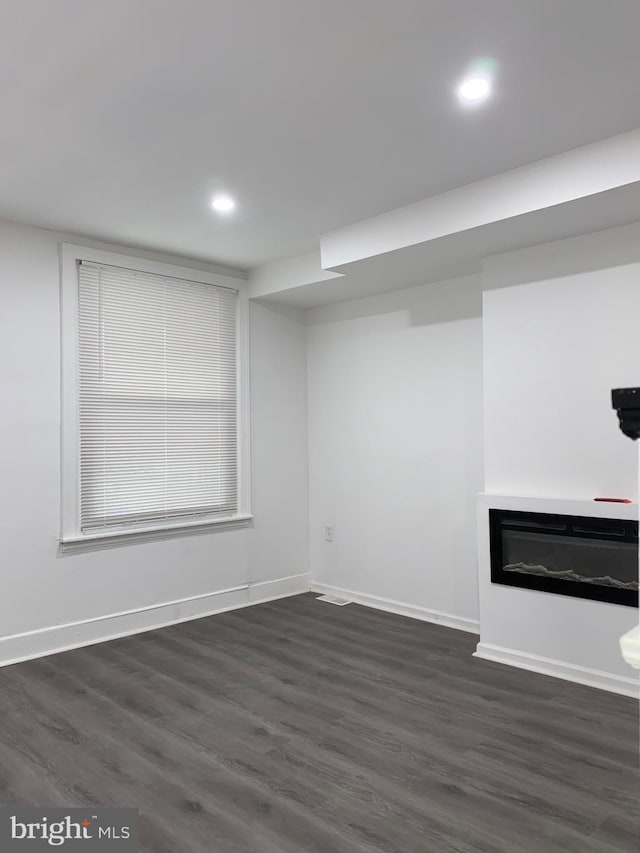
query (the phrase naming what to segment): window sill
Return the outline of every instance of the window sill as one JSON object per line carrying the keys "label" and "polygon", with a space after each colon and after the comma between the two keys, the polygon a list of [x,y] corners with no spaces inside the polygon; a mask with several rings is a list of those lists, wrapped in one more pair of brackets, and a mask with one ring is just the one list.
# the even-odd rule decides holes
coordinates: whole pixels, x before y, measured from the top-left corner
{"label": "window sill", "polygon": [[155,527],[122,529],[62,538],[60,542],[60,552],[70,554],[79,552],[165,539],[187,535],[217,532],[245,528],[252,526],[253,515],[248,514],[213,520],[199,521],[187,523],[177,523],[161,527]]}

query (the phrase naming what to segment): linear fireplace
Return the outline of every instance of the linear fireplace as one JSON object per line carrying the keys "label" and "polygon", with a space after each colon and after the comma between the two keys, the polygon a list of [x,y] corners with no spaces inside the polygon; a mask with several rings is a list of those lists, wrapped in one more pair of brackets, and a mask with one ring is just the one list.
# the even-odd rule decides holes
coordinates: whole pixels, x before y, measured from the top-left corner
{"label": "linear fireplace", "polygon": [[494,583],[638,607],[638,521],[493,509],[489,509],[490,537],[491,579]]}

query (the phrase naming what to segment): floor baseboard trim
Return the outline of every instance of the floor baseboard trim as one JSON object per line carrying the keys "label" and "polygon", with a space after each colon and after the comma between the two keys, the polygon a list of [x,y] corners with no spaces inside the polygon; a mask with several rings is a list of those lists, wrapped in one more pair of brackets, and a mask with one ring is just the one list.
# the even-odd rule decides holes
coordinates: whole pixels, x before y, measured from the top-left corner
{"label": "floor baseboard trim", "polygon": [[255,582],[249,584],[249,604],[255,604],[262,603],[308,592],[310,588],[310,574],[306,573],[282,578],[274,580]]}
{"label": "floor baseboard trim", "polygon": [[478,658],[503,664],[558,678],[637,699],[640,695],[640,678],[622,676],[569,663],[522,652],[486,643],[480,642],[474,654]]}
{"label": "floor baseboard trim", "polygon": [[312,592],[335,595],[340,598],[347,598],[358,604],[403,616],[429,622],[472,633],[479,634],[479,621],[414,605],[396,601],[312,581],[310,587]]}
{"label": "floor baseboard trim", "polygon": [[307,592],[310,586],[309,573],[266,581],[244,584],[234,588],[196,596],[62,625],[53,626],[19,634],[0,637],[0,668],[17,663],[164,627]]}

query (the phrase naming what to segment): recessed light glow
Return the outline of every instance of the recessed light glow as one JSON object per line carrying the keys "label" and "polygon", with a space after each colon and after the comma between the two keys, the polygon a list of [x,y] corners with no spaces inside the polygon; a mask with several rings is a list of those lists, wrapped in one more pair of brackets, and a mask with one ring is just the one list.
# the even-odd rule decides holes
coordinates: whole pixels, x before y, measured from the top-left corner
{"label": "recessed light glow", "polygon": [[215,195],[211,201],[211,207],[216,211],[222,213],[227,213],[231,211],[235,208],[235,203],[234,199],[227,195]]}
{"label": "recessed light glow", "polygon": [[488,76],[471,76],[464,79],[459,86],[457,90],[458,97],[462,102],[470,104],[482,102],[490,96],[492,87],[491,81]]}

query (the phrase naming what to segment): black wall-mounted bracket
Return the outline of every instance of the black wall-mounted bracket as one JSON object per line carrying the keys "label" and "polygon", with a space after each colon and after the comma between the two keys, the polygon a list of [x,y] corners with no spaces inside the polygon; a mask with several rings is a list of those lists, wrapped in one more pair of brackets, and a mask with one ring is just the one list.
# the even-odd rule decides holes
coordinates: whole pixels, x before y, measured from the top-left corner
{"label": "black wall-mounted bracket", "polygon": [[620,428],[624,435],[634,440],[640,438],[640,387],[633,388],[612,389],[612,404],[618,415]]}

